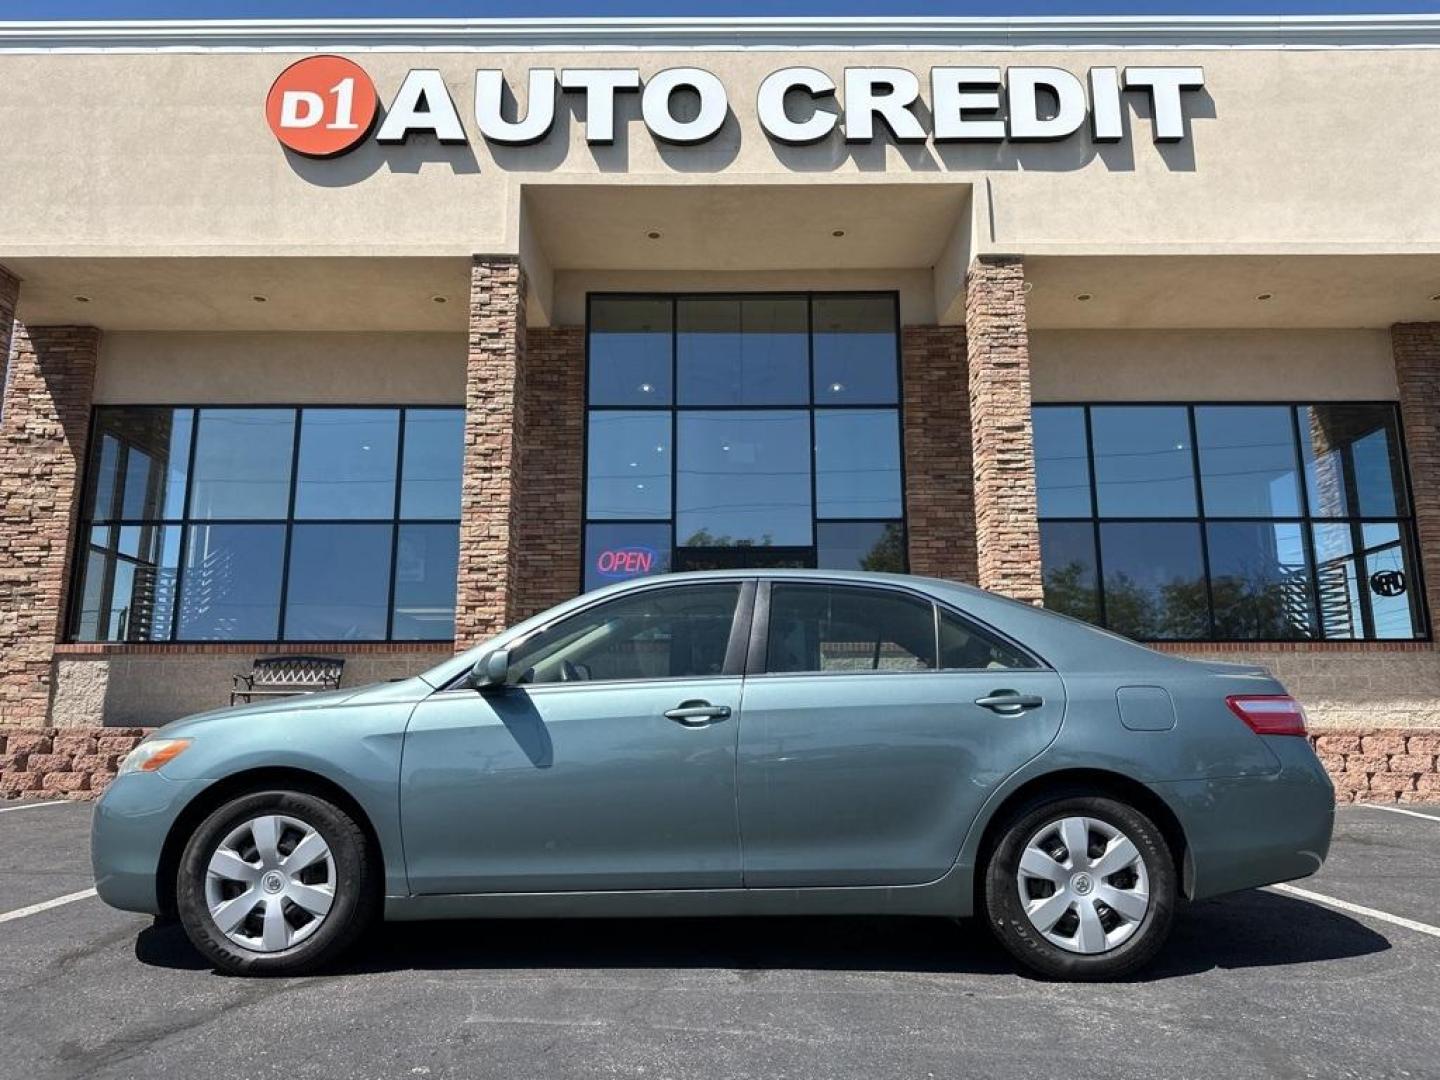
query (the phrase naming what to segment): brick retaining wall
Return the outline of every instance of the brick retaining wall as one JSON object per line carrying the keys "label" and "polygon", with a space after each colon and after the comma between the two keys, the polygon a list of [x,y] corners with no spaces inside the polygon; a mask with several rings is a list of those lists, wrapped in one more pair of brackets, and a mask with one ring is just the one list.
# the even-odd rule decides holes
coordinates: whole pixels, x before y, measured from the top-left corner
{"label": "brick retaining wall", "polygon": [[[86,800],[97,797],[113,778],[120,760],[150,730],[142,728],[44,728],[0,727],[0,798],[60,798]],[[1440,804],[1440,728],[1421,731],[1324,730],[1309,736],[1335,785],[1337,802],[1396,802]]]}

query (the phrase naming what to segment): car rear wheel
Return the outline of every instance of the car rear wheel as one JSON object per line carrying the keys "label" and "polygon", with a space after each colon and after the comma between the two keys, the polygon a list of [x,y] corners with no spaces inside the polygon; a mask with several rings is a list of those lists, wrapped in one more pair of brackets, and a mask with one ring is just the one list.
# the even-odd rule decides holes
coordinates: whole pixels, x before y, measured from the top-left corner
{"label": "car rear wheel", "polygon": [[1113,979],[1132,973],[1150,961],[1162,947],[1171,927],[1178,891],[1174,860],[1162,833],[1144,813],[1122,802],[1103,796],[1067,796],[1032,804],[1018,812],[1003,829],[985,871],[985,906],[990,925],[1005,948],[1028,967],[1050,978],[1081,980]]}
{"label": "car rear wheel", "polygon": [[350,946],[378,912],[378,865],[362,828],[349,814],[326,799],[299,791],[268,791],[241,796],[216,809],[197,829],[182,854],[177,885],[177,906],[182,925],[195,947],[219,969],[242,974],[299,974],[322,967]]}

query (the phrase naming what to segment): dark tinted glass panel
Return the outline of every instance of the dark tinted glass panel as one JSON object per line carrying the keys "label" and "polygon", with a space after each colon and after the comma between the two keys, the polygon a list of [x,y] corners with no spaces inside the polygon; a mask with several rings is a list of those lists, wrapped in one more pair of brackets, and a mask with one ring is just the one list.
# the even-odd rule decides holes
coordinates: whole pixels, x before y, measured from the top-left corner
{"label": "dark tinted glass panel", "polygon": [[279,631],[279,608],[286,530],[284,525],[235,525],[217,524],[190,526],[183,571],[184,579],[181,593],[178,636],[180,640],[234,640],[274,641]]}
{"label": "dark tinted glass panel", "polygon": [[1399,441],[1394,409],[1387,405],[1317,405],[1300,408],[1298,416],[1308,495],[1313,517],[1400,516],[1409,512],[1399,451]]}
{"label": "dark tinted glass panel", "polygon": [[739,592],[738,583],[657,589],[607,602],[564,620],[525,644],[513,661],[512,677],[528,683],[572,681],[715,677],[722,673]]}
{"label": "dark tinted glass panel", "polygon": [[595,406],[662,406],[671,404],[672,302],[667,299],[593,298],[590,305],[589,352],[589,402]]}
{"label": "dark tinted glass panel", "polygon": [[587,516],[598,519],[631,519],[664,518],[670,515],[671,414],[667,412],[627,412],[593,411],[589,418]]}
{"label": "dark tinted glass panel", "polygon": [[586,530],[585,590],[590,590],[625,580],[667,572],[672,548],[672,528],[668,524],[590,524]]}
{"label": "dark tinted glass panel", "polygon": [[904,532],[900,522],[820,522],[816,526],[817,566],[823,569],[904,573],[906,566]]}
{"label": "dark tinted glass panel", "polygon": [[1418,609],[1419,595],[1413,563],[1405,535],[1396,522],[1365,523],[1361,528],[1364,551],[1364,580],[1368,589],[1373,623],[1372,637],[1382,639],[1410,639],[1419,635],[1421,624]]}
{"label": "dark tinted glass panel", "polygon": [[1093,525],[1089,522],[1041,522],[1040,537],[1045,608],[1093,623],[1100,622],[1100,615]]}
{"label": "dark tinted glass panel", "polygon": [[406,411],[401,486],[401,516],[405,518],[459,518],[464,450],[464,412],[458,409],[412,409]]}
{"label": "dark tinted glass panel", "polygon": [[1101,524],[1101,541],[1107,625],[1121,633],[1144,639],[1197,639],[1210,635],[1208,600],[1201,551],[1200,526],[1196,523],[1109,524]]}
{"label": "dark tinted glass panel", "polygon": [[1297,523],[1263,522],[1209,523],[1207,530],[1216,636],[1223,639],[1256,640],[1306,639],[1318,636],[1303,526]]}
{"label": "dark tinted glass panel", "polygon": [[94,449],[91,456],[90,479],[86,516],[98,520],[120,518],[133,519],[178,518],[183,514],[193,414],[189,409],[149,408],[99,409],[96,414]]}
{"label": "dark tinted glass panel", "polygon": [[736,570],[749,569],[791,569],[812,568],[815,564],[811,548],[781,547],[747,545],[723,547],[680,547],[675,551],[674,568],[678,571]]}
{"label": "dark tinted glass panel", "polygon": [[678,414],[678,457],[676,534],[679,545],[700,547],[745,544],[786,546],[811,544],[812,518],[810,479],[810,420],[807,411],[760,411],[682,412]]}
{"label": "dark tinted glass panel", "polygon": [[814,348],[814,401],[816,405],[839,404],[892,404],[898,401],[895,303],[892,296],[837,296],[815,298],[813,302]]}
{"label": "dark tinted glass panel", "polygon": [[1187,408],[1181,407],[1120,406],[1092,408],[1091,417],[1099,514],[1103,517],[1153,517],[1192,516],[1197,512]]}
{"label": "dark tinted glass panel", "polygon": [[771,591],[767,664],[768,672],[839,672],[880,670],[911,671],[935,668],[935,618],[933,605],[917,598],[883,590],[815,585],[776,584]]}
{"label": "dark tinted glass panel", "polygon": [[815,418],[816,516],[822,518],[875,518],[898,517],[902,514],[900,447],[898,416],[894,410],[849,409],[845,410],[816,410]]}
{"label": "dark tinted glass panel", "polygon": [[133,526],[98,525],[90,529],[83,565],[77,616],[80,639],[98,641],[164,641],[170,638],[180,530],[178,526],[151,525]]}
{"label": "dark tinted glass panel", "polygon": [[459,526],[454,524],[403,524],[399,526],[395,565],[394,608],[392,638],[399,640],[448,640],[454,636],[454,615],[457,587]]}
{"label": "dark tinted glass panel", "polygon": [[284,519],[288,515],[295,416],[294,409],[201,409],[196,440],[191,517],[203,519],[270,518]]}
{"label": "dark tinted glass panel", "polygon": [[941,610],[939,627],[940,661],[941,668],[978,670],[1031,669],[1037,666],[1031,658],[998,638],[948,612]]}
{"label": "dark tinted glass panel", "polygon": [[1312,529],[1318,596],[1324,638],[1346,640],[1363,638],[1366,632],[1362,595],[1362,576],[1359,562],[1355,556],[1353,531],[1349,524],[1316,524]]}
{"label": "dark tinted glass panel", "polygon": [[392,518],[395,513],[395,484],[399,431],[399,412],[391,409],[306,409],[301,412],[300,444],[295,499],[296,518],[369,519]]}
{"label": "dark tinted glass panel", "polygon": [[1033,409],[1038,511],[1041,517],[1090,517],[1092,510],[1084,409],[1080,407],[1044,406]]}
{"label": "dark tinted glass panel", "polygon": [[678,300],[677,316],[678,404],[682,406],[807,405],[809,371],[807,302],[802,297],[768,297],[752,299],[703,298]]}
{"label": "dark tinted glass panel", "polygon": [[1207,516],[1246,517],[1297,517],[1302,512],[1291,409],[1287,406],[1217,406],[1195,408],[1204,508]]}
{"label": "dark tinted glass panel", "polygon": [[389,590],[392,531],[391,525],[295,525],[292,534],[284,633],[288,640],[376,640],[385,638]]}

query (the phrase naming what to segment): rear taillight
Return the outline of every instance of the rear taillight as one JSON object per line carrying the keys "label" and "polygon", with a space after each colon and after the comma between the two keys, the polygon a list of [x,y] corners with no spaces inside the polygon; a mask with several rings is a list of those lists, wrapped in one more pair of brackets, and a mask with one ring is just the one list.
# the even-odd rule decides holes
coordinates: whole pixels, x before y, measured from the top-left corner
{"label": "rear taillight", "polygon": [[1226,703],[1230,710],[1255,732],[1261,735],[1283,735],[1306,736],[1306,720],[1302,706],[1289,695],[1238,695],[1226,697]]}

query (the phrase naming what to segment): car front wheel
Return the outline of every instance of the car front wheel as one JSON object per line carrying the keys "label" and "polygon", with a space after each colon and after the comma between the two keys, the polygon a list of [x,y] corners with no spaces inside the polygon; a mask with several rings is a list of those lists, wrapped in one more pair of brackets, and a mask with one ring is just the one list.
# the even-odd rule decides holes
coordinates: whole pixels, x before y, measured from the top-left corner
{"label": "car front wheel", "polygon": [[1163,835],[1151,819],[1134,807],[1108,797],[1079,795],[1046,800],[1021,810],[1003,829],[985,872],[985,906],[990,925],[1005,948],[1027,966],[1046,977],[1079,980],[1112,979],[1128,975],[1150,961],[1162,947],[1170,929],[1179,889],[1174,861]]}
{"label": "car front wheel", "polygon": [[363,830],[347,811],[314,794],[295,791],[268,791],[240,796],[212,812],[191,837],[181,857],[177,890],[178,915],[191,942],[219,969],[242,974],[298,974],[321,968],[351,945],[378,911],[378,865]]}

